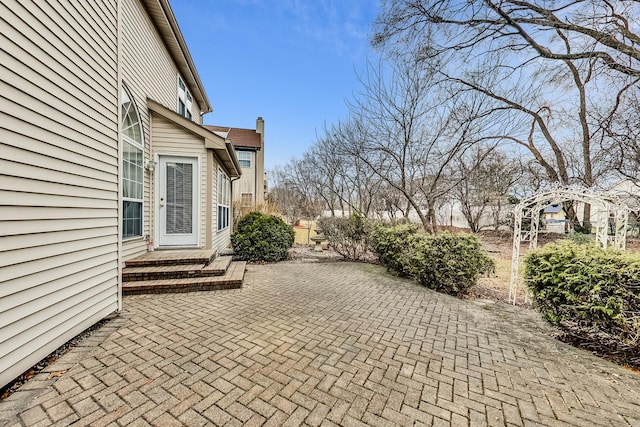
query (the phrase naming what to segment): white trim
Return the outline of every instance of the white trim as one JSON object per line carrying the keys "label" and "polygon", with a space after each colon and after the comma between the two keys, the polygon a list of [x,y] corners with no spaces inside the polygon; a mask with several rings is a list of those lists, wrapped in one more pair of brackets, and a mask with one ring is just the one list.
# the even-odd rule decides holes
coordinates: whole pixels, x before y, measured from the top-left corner
{"label": "white trim", "polygon": [[[232,203],[232,196],[231,179],[225,171],[222,168],[218,167],[217,180],[216,184],[217,188],[216,195],[216,233],[223,232],[231,227],[232,217],[232,213],[231,209]],[[221,228],[219,227],[220,221],[220,206],[227,209],[227,222],[225,227]],[[226,194],[227,204],[219,203],[222,197],[221,192],[225,192]],[[224,178],[224,183],[222,183],[221,174]],[[225,183],[224,189],[220,187]]]}
{"label": "white trim", "polygon": [[123,155],[122,150],[121,136],[122,130],[122,110],[121,106],[122,102],[122,88],[124,84],[122,80],[123,72],[123,45],[122,36],[123,32],[122,25],[122,2],[118,1],[116,7],[116,37],[117,35],[116,56],[117,67],[116,74],[116,81],[118,85],[117,96],[117,163],[117,228],[117,311],[121,312],[123,308],[123,287],[122,274],[123,264],[122,260],[123,252],[122,224],[123,218],[122,177],[123,173],[122,162]]}
{"label": "white trim", "polygon": [[[177,79],[176,85],[177,91],[176,112],[181,116],[193,122],[193,96],[189,90],[185,80],[178,74]],[[180,105],[181,101],[184,104],[185,114],[180,113]],[[184,90],[181,89],[180,84],[181,82],[184,87]],[[185,115],[188,111],[189,116]]]}
{"label": "white trim", "polygon": [[[157,156],[159,166],[157,172],[155,189],[156,197],[155,208],[157,221],[157,225],[155,233],[158,247],[201,247],[200,230],[200,215],[201,206],[200,195],[202,183],[201,182],[200,172],[201,168],[200,163],[200,156],[189,155],[163,154],[158,153]],[[162,173],[164,167],[167,161],[181,161],[187,160],[194,165],[193,176],[193,194],[192,231],[189,235],[185,235],[182,239],[178,237],[172,238],[167,237],[163,232],[163,228],[166,225],[160,210],[160,204],[162,196],[161,192],[161,188],[163,184]]]}

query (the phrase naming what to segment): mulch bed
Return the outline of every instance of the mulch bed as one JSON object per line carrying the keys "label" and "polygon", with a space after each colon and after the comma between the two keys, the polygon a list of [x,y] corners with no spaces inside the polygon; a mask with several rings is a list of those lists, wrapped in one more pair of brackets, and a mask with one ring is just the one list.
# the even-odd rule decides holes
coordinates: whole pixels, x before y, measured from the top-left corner
{"label": "mulch bed", "polygon": [[626,345],[621,343],[613,337],[604,333],[591,333],[584,331],[577,327],[565,325],[556,338],[561,341],[591,353],[599,357],[627,368],[635,372],[640,373],[640,343]]}

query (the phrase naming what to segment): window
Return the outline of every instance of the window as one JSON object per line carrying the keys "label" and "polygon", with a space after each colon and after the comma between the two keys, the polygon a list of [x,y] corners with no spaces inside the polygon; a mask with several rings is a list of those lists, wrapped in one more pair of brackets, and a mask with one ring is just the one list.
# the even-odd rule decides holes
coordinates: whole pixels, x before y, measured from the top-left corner
{"label": "window", "polygon": [[178,76],[178,114],[190,120],[192,119],[192,96],[188,90],[182,78]]}
{"label": "window", "polygon": [[250,168],[251,166],[251,153],[246,151],[238,151],[237,154],[240,166],[244,168]]}
{"label": "window", "polygon": [[144,170],[143,169],[143,156],[144,144],[141,124],[134,101],[124,85],[121,92],[121,115],[122,119],[121,126],[122,154],[122,188],[123,210],[122,238],[130,238],[142,236]]}
{"label": "window", "polygon": [[230,215],[230,179],[222,170],[218,170],[218,179],[217,194],[218,206],[217,219],[218,231],[225,229],[229,227]]}

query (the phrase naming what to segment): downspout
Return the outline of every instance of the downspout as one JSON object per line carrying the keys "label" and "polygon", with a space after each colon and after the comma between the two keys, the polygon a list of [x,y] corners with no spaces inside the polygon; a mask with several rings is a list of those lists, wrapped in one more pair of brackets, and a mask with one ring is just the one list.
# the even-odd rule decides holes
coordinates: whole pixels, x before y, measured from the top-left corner
{"label": "downspout", "polygon": [[[240,179],[240,176],[230,179],[230,186],[231,202],[230,206],[231,212],[231,216],[232,220],[235,217],[233,199],[233,182]],[[231,225],[231,229],[232,233],[233,233],[236,227],[236,224],[234,220]]]}
{"label": "downspout", "polygon": [[117,1],[116,20],[116,35],[117,39],[116,46],[116,88],[117,92],[116,107],[117,122],[116,127],[117,155],[117,198],[118,202],[117,213],[117,261],[117,313],[121,312],[123,307],[123,300],[122,289],[123,285],[122,278],[122,220],[123,216],[122,189],[122,147],[120,135],[120,128],[122,119],[121,114],[122,114],[120,106],[121,101],[122,69],[122,1]]}

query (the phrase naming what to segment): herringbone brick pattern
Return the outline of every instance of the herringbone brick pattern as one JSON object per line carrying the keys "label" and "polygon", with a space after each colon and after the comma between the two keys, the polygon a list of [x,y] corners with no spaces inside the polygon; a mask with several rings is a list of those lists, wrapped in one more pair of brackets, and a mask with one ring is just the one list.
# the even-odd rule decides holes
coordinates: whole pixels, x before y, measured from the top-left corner
{"label": "herringbone brick pattern", "polygon": [[12,402],[0,404],[0,417],[8,425],[90,425],[101,426],[174,425],[395,426],[640,426],[640,376],[549,338],[545,326],[529,311],[498,304],[482,304],[443,296],[387,274],[382,267],[360,264],[284,264],[248,267],[244,289],[184,294],[128,296],[124,301],[125,311],[108,337],[86,354],[70,352],[57,366],[68,370],[54,379],[23,407],[13,404],[17,417],[10,416]]}

